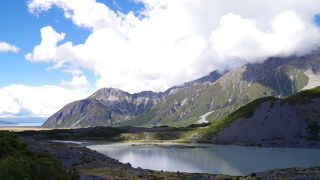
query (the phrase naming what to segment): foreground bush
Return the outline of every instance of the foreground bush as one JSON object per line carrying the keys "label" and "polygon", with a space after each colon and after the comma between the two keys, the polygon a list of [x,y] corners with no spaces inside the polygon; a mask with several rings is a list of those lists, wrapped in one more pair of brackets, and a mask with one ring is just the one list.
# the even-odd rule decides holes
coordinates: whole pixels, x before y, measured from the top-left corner
{"label": "foreground bush", "polygon": [[42,179],[51,180],[70,180],[74,178],[63,169],[61,162],[57,160],[50,155],[46,153],[37,152],[29,150],[25,144],[19,140],[17,135],[13,133],[7,132],[0,132],[0,180],[38,180]]}

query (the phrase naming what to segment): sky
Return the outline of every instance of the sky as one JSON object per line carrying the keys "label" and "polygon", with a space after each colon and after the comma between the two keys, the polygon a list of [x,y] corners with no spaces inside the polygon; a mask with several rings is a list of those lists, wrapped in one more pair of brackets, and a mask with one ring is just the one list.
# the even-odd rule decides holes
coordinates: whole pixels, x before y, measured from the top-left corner
{"label": "sky", "polygon": [[47,118],[65,105],[70,102],[88,97],[92,93],[100,88],[107,87],[118,88],[131,93],[139,92],[144,90],[163,91],[173,86],[204,76],[214,70],[225,71],[242,65],[246,63],[259,63],[272,56],[304,55],[318,48],[320,40],[320,0],[279,0],[275,1],[265,0],[115,0],[30,0],[22,1],[0,0],[0,118],[10,121],[16,119]]}

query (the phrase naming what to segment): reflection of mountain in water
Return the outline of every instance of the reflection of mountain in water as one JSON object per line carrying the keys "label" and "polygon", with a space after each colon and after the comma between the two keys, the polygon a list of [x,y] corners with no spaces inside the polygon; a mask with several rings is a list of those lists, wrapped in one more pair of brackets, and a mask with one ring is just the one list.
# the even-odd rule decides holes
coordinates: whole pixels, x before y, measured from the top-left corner
{"label": "reflection of mountain in water", "polygon": [[176,148],[170,149],[154,146],[132,146],[128,143],[117,143],[109,145],[93,145],[89,147],[109,156],[117,159],[125,163],[129,162],[135,167],[140,167],[148,169],[170,171],[192,172],[237,175],[247,175],[251,173],[275,168],[298,167],[307,167],[314,166],[320,163],[320,158],[318,154],[320,150],[308,149],[278,148],[262,148],[233,146],[219,146],[213,145],[206,148]]}

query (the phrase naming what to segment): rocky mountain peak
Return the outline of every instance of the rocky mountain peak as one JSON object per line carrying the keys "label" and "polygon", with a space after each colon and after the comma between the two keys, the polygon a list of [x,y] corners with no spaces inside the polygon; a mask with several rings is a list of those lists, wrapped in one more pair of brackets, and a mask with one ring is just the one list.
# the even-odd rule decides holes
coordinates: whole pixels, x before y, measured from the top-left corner
{"label": "rocky mountain peak", "polygon": [[90,96],[89,95],[88,99],[105,100],[112,101],[117,101],[121,99],[122,98],[129,97],[130,95],[129,93],[116,88],[104,88],[100,89]]}
{"label": "rocky mountain peak", "polygon": [[220,73],[216,70],[211,72],[210,71],[209,75],[202,77],[193,81],[188,82],[184,83],[184,86],[191,86],[202,83],[207,82],[213,83],[214,82],[218,80],[223,74],[224,73]]}
{"label": "rocky mountain peak", "polygon": [[137,93],[133,94],[133,97],[136,98],[143,97],[156,98],[160,98],[166,95],[166,94],[162,92],[156,93],[158,92],[148,91],[144,91]]}

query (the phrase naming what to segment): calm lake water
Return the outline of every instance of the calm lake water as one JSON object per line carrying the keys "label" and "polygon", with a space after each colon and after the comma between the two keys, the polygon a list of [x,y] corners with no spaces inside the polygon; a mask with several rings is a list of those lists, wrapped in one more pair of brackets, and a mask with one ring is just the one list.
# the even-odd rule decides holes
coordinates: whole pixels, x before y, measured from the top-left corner
{"label": "calm lake water", "polygon": [[[199,173],[227,174],[232,175],[247,175],[253,172],[257,172],[277,168],[300,167],[310,167],[320,165],[320,150],[312,149],[282,148],[272,148],[250,147],[237,146],[219,145],[195,144],[154,143],[154,145],[139,143],[109,143],[107,144],[90,144],[86,147],[96,150],[113,158],[117,159],[121,162],[125,163],[129,162],[134,167],[139,167],[147,169],[170,171],[190,172]],[[132,144],[140,144],[137,146],[132,146]],[[189,148],[183,146],[194,146]]]}

